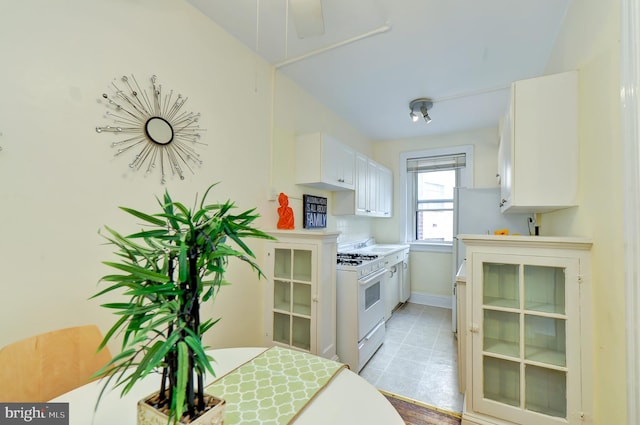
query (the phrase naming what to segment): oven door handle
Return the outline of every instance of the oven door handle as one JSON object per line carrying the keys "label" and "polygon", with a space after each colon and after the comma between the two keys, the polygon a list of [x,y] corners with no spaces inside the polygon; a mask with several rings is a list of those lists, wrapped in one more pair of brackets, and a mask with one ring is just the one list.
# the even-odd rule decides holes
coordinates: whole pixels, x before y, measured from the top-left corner
{"label": "oven door handle", "polygon": [[382,276],[388,271],[386,268],[382,268],[375,272],[364,277],[358,281],[360,285],[366,286],[367,285],[372,281]]}
{"label": "oven door handle", "polygon": [[385,326],[385,322],[386,321],[382,320],[375,326],[373,330],[368,333],[363,339],[362,341],[363,342],[358,345],[358,349],[362,349],[367,341],[369,341],[372,337],[378,330],[380,327]]}

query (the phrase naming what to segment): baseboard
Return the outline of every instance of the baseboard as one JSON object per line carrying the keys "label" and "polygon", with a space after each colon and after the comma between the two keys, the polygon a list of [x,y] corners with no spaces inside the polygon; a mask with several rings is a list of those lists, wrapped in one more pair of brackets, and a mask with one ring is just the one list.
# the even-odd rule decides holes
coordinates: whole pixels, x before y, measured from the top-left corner
{"label": "baseboard", "polygon": [[461,425],[504,425],[511,424],[511,422],[507,422],[494,418],[476,415],[468,412],[464,411],[461,418]]}
{"label": "baseboard", "polygon": [[408,301],[412,303],[431,306],[452,309],[452,297],[450,296],[439,295],[420,293],[416,292],[412,292]]}

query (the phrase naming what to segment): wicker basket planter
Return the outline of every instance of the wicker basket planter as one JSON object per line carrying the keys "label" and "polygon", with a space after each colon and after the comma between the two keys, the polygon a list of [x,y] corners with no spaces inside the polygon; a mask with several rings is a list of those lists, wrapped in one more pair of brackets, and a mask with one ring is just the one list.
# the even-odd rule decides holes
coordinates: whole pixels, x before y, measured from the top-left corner
{"label": "wicker basket planter", "polygon": [[[137,425],[168,425],[168,417],[166,413],[154,407],[155,400],[158,396],[157,392],[138,402],[138,406]],[[184,422],[185,418],[178,424],[199,425],[224,425],[224,415],[226,408],[226,401],[206,394],[208,405],[212,406],[203,414],[192,419],[188,422]]]}

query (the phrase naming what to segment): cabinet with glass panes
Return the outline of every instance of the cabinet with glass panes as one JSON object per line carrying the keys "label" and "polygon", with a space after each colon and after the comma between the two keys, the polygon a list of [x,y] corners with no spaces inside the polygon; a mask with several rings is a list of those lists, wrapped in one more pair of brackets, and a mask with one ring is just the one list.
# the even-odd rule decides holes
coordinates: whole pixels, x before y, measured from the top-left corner
{"label": "cabinet with glass panes", "polygon": [[462,424],[493,424],[490,418],[498,418],[507,423],[532,423],[543,425],[589,423],[592,396],[591,390],[590,297],[589,253],[592,242],[584,238],[460,235],[459,239],[466,245],[467,280],[466,316],[469,323],[461,324],[460,337],[467,339],[465,358],[467,371],[466,394]]}
{"label": "cabinet with glass panes", "polygon": [[336,359],[335,286],[336,243],[338,233],[303,232],[289,231],[274,231],[270,234],[277,238],[277,242],[267,242],[265,272],[268,278],[266,315],[265,320],[265,343],[269,345],[278,345],[312,353],[328,358]]}

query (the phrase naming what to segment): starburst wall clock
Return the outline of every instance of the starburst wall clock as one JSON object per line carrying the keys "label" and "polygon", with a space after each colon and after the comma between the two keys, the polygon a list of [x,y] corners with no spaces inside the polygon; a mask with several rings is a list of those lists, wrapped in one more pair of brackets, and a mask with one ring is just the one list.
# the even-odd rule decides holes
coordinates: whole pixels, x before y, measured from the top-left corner
{"label": "starburst wall clock", "polygon": [[120,80],[121,86],[114,80],[111,85],[113,94],[102,93],[102,99],[107,107],[106,116],[113,124],[95,128],[98,133],[108,132],[122,135],[123,139],[112,142],[111,146],[117,149],[115,157],[130,153],[132,157],[129,167],[134,170],[144,170],[148,175],[156,169],[160,169],[161,183],[164,184],[169,174],[176,175],[183,181],[185,168],[193,173],[193,167],[203,164],[195,147],[202,144],[200,138],[199,113],[187,112],[182,109],[188,100],[180,94],[174,96],[173,90],[164,95],[155,75],[150,78],[150,91],[141,88],[134,76],[123,76]]}

